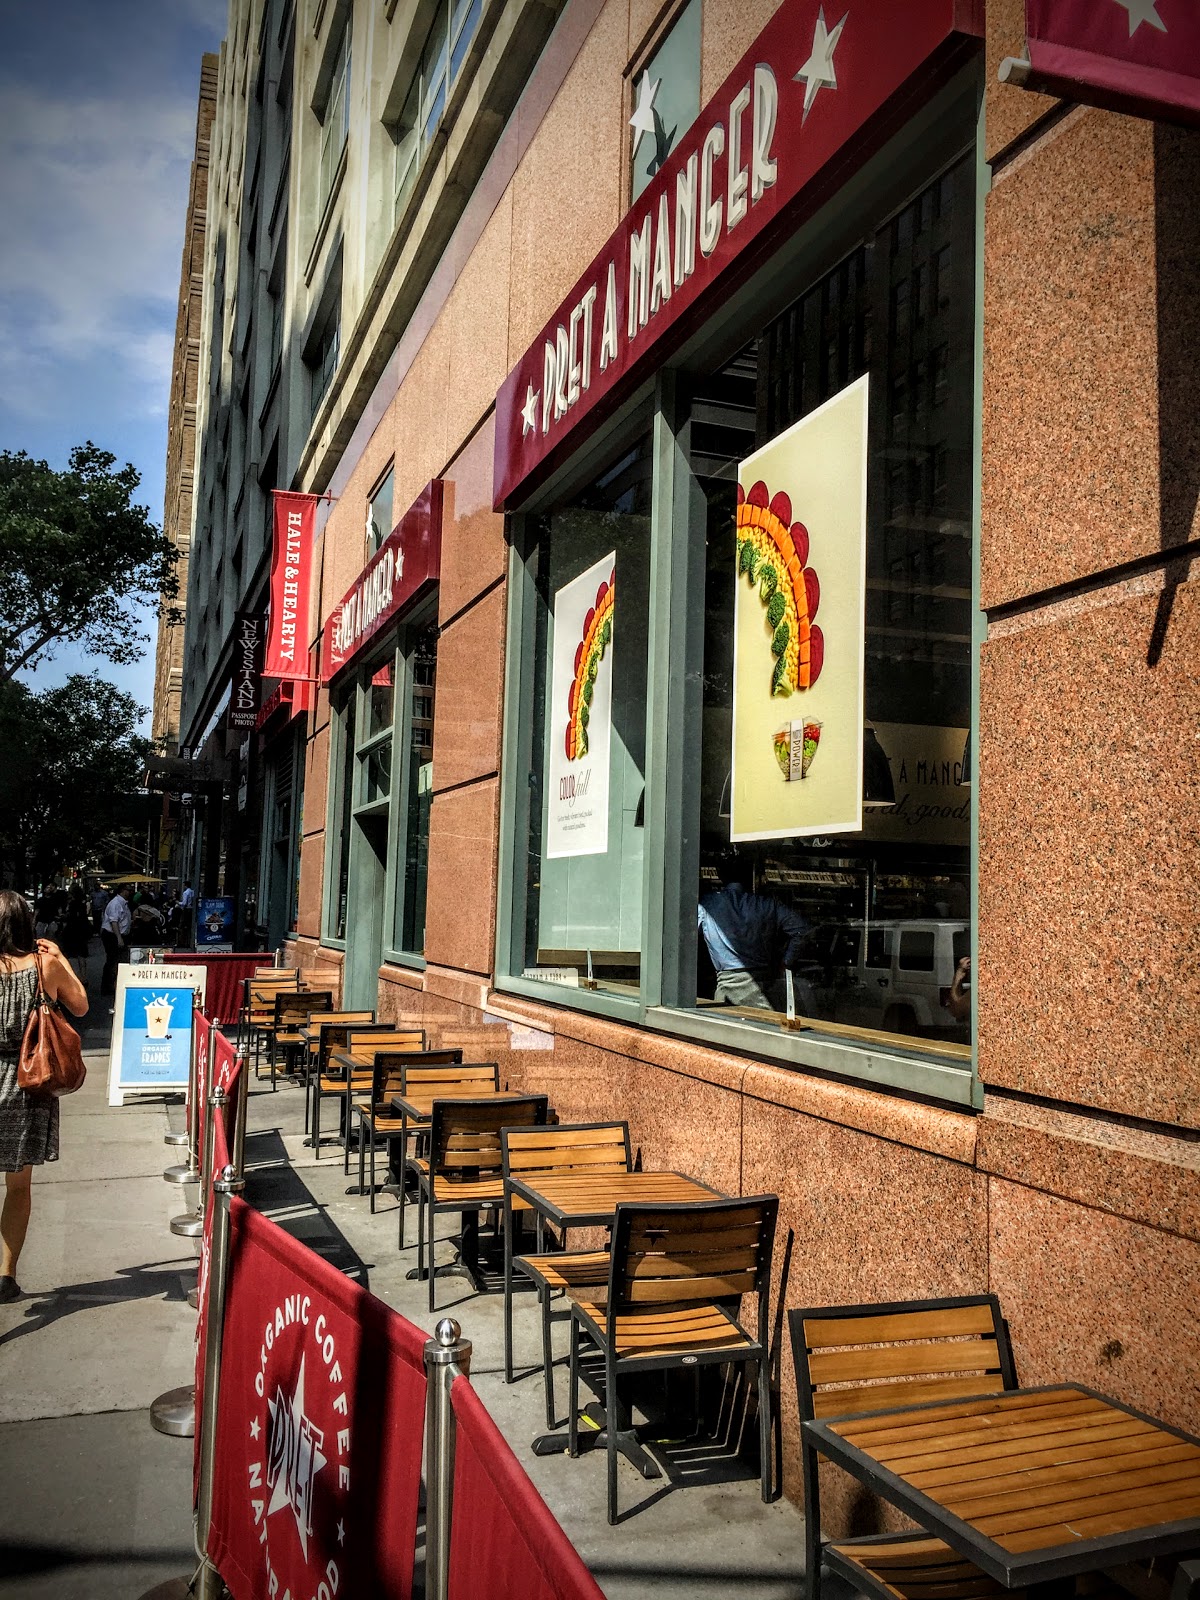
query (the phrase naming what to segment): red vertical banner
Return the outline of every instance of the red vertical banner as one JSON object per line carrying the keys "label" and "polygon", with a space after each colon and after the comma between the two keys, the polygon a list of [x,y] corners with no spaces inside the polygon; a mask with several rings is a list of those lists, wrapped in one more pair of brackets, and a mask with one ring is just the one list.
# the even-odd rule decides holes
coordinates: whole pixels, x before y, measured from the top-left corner
{"label": "red vertical banner", "polygon": [[273,492],[274,526],[270,590],[270,608],[263,674],[285,680],[308,678],[308,645],[313,547],[318,496],[277,490]]}
{"label": "red vertical banner", "polygon": [[1192,0],[1025,0],[1029,63],[1038,87],[1045,87],[1065,96],[1155,118],[1200,124],[1200,7]]}

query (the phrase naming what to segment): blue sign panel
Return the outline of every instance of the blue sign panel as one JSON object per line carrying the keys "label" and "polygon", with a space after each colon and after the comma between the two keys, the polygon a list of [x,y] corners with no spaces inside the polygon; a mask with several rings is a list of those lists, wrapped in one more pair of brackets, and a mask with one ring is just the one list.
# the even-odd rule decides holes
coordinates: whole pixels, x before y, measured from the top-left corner
{"label": "blue sign panel", "polygon": [[197,949],[216,946],[230,947],[233,941],[234,901],[231,896],[201,898],[198,903],[195,941]]}

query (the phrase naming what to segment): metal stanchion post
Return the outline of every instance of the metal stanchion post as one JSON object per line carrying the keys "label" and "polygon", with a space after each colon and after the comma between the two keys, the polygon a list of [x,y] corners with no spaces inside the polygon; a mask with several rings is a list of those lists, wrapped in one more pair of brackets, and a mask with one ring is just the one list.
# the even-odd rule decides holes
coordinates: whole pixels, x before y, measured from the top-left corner
{"label": "metal stanchion post", "polygon": [[235,1119],[234,1134],[231,1152],[231,1158],[236,1176],[241,1179],[244,1175],[244,1154],[248,1112],[248,1073],[244,1054],[239,1048],[238,1055],[239,1068],[236,1086]]}
{"label": "metal stanchion post", "polygon": [[[183,1237],[198,1238],[203,1230],[203,1220],[209,1185],[211,1181],[211,1154],[199,1151],[200,1106],[207,1105],[211,1090],[211,1080],[214,1056],[211,1046],[208,1055],[208,1070],[201,1081],[193,1035],[193,1071],[196,1091],[190,1129],[191,1147],[188,1158],[200,1168],[200,1189],[195,1210],[181,1214],[170,1221],[172,1234]],[[212,1125],[210,1118],[206,1123],[206,1129]]]}
{"label": "metal stanchion post", "polygon": [[[195,1384],[189,1384],[164,1392],[152,1404],[150,1410],[151,1425],[159,1432],[176,1437],[195,1437]],[[212,1184],[215,1138],[215,1117],[223,1114],[228,1098],[227,1091],[218,1087],[213,1090],[209,1098],[204,1159],[200,1192],[201,1232],[203,1228],[203,1209]],[[198,1301],[192,1298],[197,1291],[189,1291],[189,1305],[198,1310]]]}
{"label": "metal stanchion post", "polygon": [[244,1191],[244,1180],[234,1176],[231,1166],[214,1180],[213,1217],[209,1269],[204,1368],[204,1407],[200,1420],[199,1492],[195,1535],[196,1551],[202,1563],[193,1588],[195,1600],[219,1600],[222,1590],[220,1578],[206,1555],[211,1523],[216,1460],[216,1443],[223,1328],[230,1259],[231,1197]]}
{"label": "metal stanchion post", "polygon": [[190,1053],[189,1076],[186,1105],[189,1125],[182,1131],[169,1130],[164,1136],[164,1144],[175,1148],[192,1148],[192,1134],[190,1123],[195,1121],[198,1053],[196,1047],[196,1035],[193,1027]]}
{"label": "metal stanchion post", "polygon": [[456,1424],[450,1401],[450,1390],[456,1376],[469,1374],[472,1342],[462,1339],[460,1325],[451,1318],[442,1318],[436,1325],[434,1338],[426,1342],[424,1351],[427,1385],[425,1432],[426,1472],[426,1600],[447,1600],[448,1590]]}
{"label": "metal stanchion post", "polygon": [[188,1132],[186,1161],[182,1164],[168,1167],[163,1174],[165,1181],[181,1184],[198,1182],[200,1168],[198,1146],[198,1108],[201,1103],[201,1096],[207,1095],[209,1083],[199,1084],[198,1079],[198,1054],[196,1046],[196,1032],[193,1024],[189,1073],[189,1093],[195,1095],[191,1102],[193,1111]]}

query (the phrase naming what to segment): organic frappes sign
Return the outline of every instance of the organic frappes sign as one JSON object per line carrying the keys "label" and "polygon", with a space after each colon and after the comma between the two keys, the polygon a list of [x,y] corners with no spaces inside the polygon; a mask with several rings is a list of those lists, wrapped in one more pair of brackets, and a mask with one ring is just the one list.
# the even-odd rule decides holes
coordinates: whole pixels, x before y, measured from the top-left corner
{"label": "organic frappes sign", "polygon": [[125,1094],[186,1089],[189,1080],[195,1008],[203,1002],[207,974],[203,967],[174,967],[154,965],[127,965],[119,967],[109,1072],[109,1104],[121,1105]]}
{"label": "organic frappes sign", "polygon": [[864,376],[740,464],[738,478],[731,807],[731,839],[738,841],[857,831],[862,827],[863,698],[868,380]]}

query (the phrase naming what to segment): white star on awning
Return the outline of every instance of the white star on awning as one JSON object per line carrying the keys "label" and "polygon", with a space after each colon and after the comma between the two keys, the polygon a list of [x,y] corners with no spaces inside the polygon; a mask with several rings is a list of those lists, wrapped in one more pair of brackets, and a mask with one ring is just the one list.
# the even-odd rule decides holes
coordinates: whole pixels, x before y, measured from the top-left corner
{"label": "white star on awning", "polygon": [[539,393],[529,383],[524,406],[521,412],[523,421],[522,438],[531,432],[537,433],[537,416]]}
{"label": "white star on awning", "polygon": [[807,61],[795,75],[795,81],[805,81],[805,89],[802,120],[806,120],[821,87],[838,88],[833,55],[848,17],[848,11],[830,32],[827,26],[822,6],[819,10],[815,27],[811,53]]}

